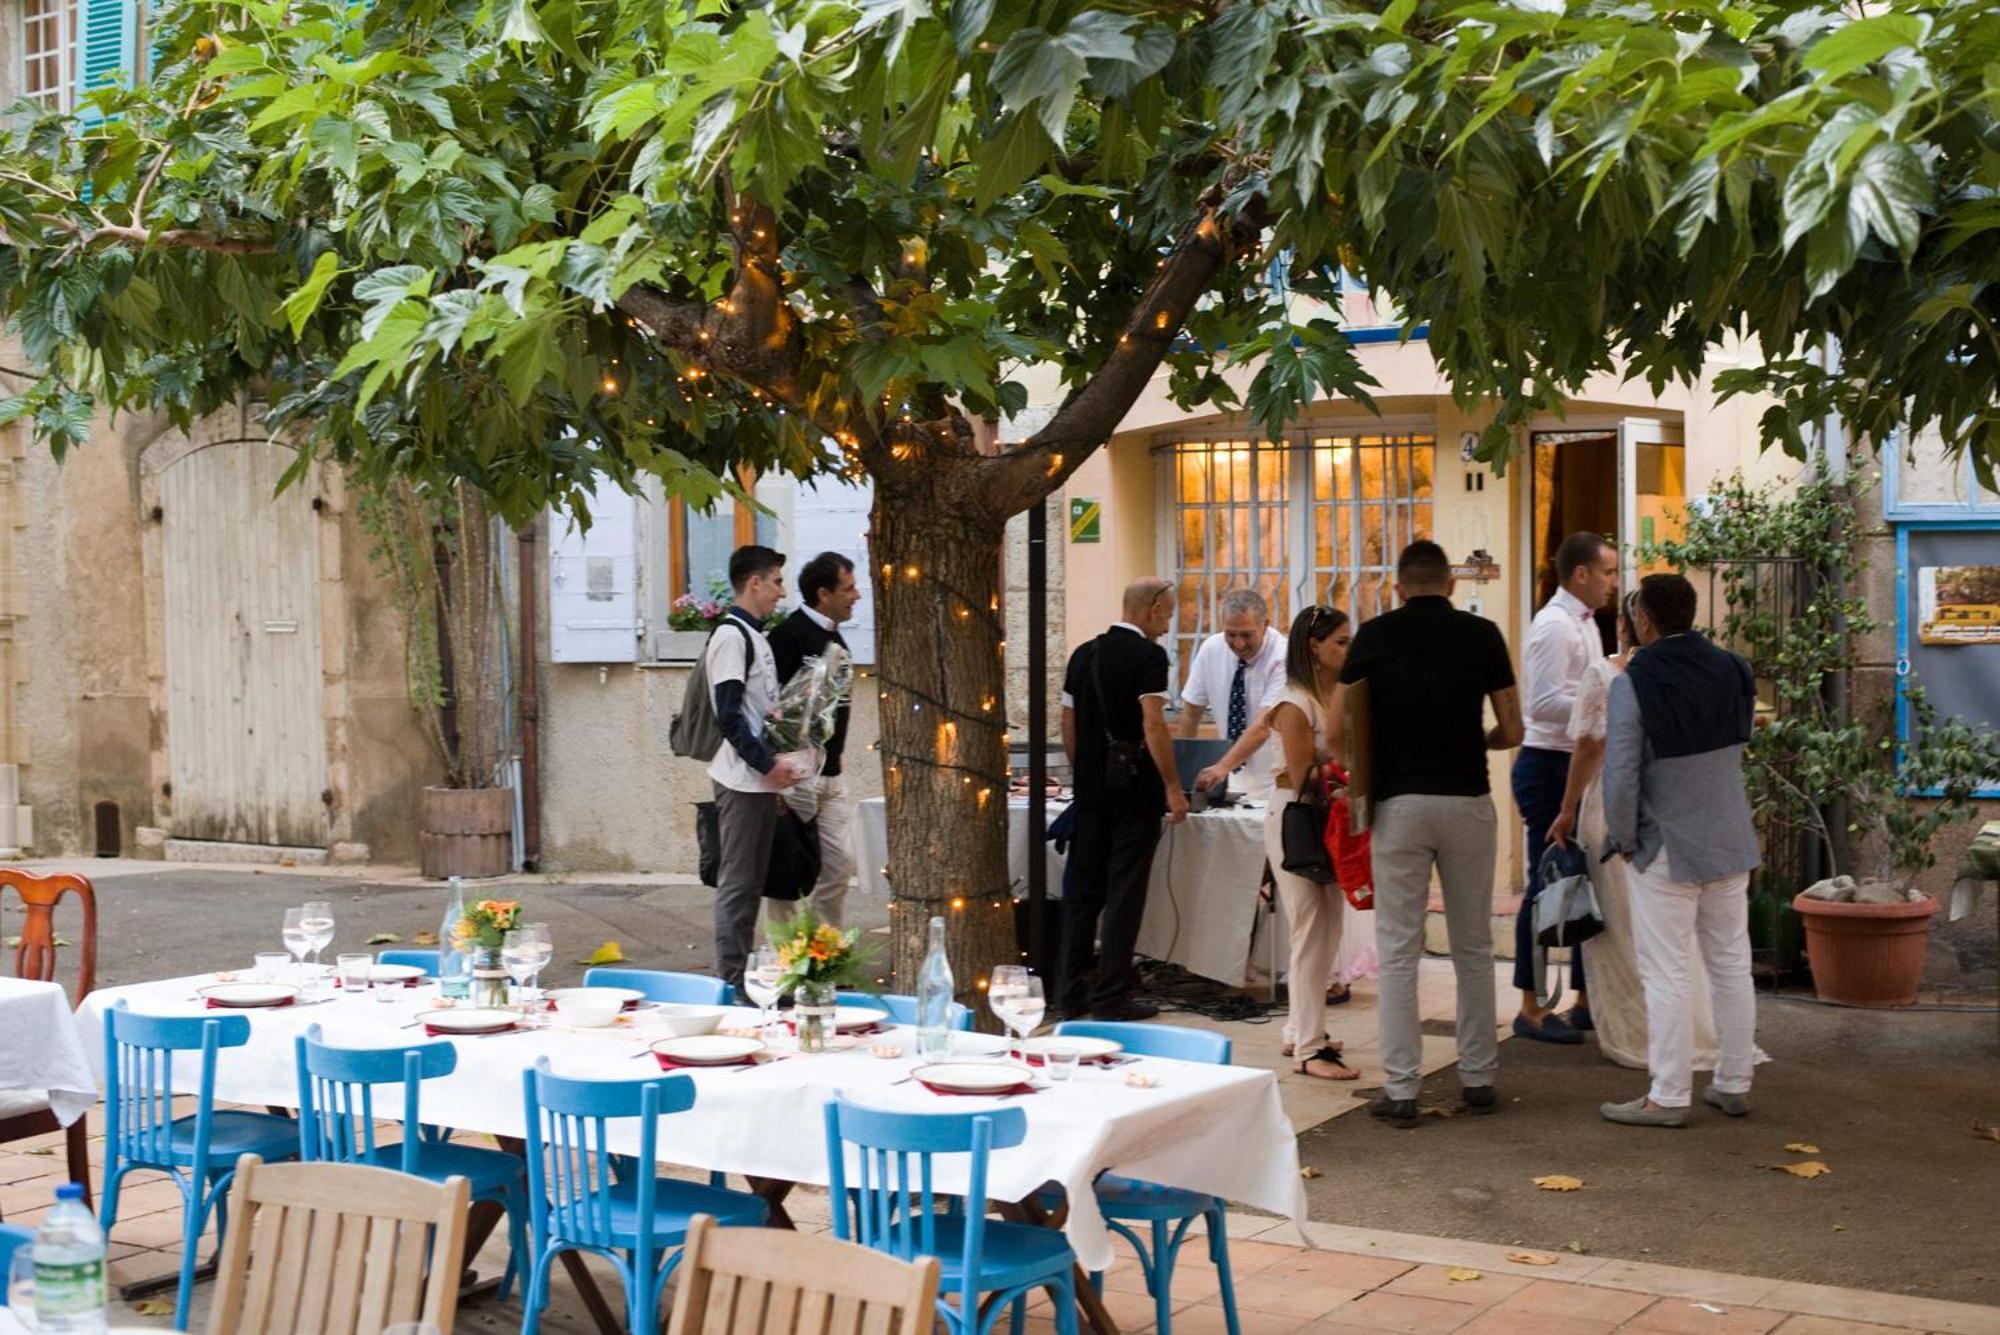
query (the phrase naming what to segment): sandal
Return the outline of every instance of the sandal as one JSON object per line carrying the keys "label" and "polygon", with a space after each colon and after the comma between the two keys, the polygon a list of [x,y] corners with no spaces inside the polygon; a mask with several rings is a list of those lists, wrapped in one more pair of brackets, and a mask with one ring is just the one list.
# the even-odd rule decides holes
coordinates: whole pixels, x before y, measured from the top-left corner
{"label": "sandal", "polygon": [[[1324,1046],[1295,1063],[1295,1072],[1315,1078],[1340,1081],[1358,1079],[1359,1072],[1347,1066],[1342,1060],[1340,1051],[1330,1046]],[[1317,1061],[1326,1062],[1337,1068],[1335,1073],[1323,1074],[1308,1069],[1311,1063]]]}
{"label": "sandal", "polygon": [[1328,989],[1325,998],[1325,1004],[1329,1006],[1335,1006],[1349,1003],[1352,998],[1351,988],[1343,984]]}
{"label": "sandal", "polygon": [[[1286,1042],[1281,1045],[1281,1055],[1288,1058],[1294,1056],[1294,1043]],[[1344,1053],[1344,1044],[1340,1041],[1329,1040],[1325,1045],[1336,1053]]]}

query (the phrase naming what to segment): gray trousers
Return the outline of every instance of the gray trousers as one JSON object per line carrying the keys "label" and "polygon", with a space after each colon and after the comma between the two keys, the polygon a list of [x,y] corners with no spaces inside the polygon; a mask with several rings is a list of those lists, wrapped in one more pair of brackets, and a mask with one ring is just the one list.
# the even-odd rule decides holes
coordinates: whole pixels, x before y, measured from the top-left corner
{"label": "gray trousers", "polygon": [[1418,978],[1433,867],[1441,883],[1457,996],[1457,1035],[1460,1087],[1491,1086],[1497,1066],[1496,1006],[1492,927],[1496,817],[1491,798],[1411,794],[1389,798],[1376,804],[1371,836],[1378,955],[1380,959],[1380,1042],[1386,1097],[1413,1100],[1419,1091],[1422,1057]]}
{"label": "gray trousers", "polygon": [[713,783],[718,818],[719,864],[713,911],[714,959],[718,975],[735,987],[741,987],[747,957],[754,944],[773,840],[783,798],[773,792],[741,792]]}

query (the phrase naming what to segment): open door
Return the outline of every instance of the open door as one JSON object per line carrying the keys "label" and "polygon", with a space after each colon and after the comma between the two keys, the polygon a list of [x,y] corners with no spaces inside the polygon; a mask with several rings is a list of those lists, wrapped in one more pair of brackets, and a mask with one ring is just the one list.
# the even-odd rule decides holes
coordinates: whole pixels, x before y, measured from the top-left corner
{"label": "open door", "polygon": [[1686,503],[1685,449],[1680,425],[1651,418],[1625,418],[1618,427],[1618,527],[1616,537],[1620,551],[1620,588],[1631,589],[1642,575],[1664,567],[1663,563],[1642,561],[1641,549],[1680,537],[1684,527],[1683,514]]}

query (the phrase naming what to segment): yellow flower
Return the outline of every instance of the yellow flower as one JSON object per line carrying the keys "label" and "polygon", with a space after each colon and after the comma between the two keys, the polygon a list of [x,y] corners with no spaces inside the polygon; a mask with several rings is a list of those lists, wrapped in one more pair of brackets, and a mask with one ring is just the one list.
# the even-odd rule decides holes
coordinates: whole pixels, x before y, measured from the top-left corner
{"label": "yellow flower", "polygon": [[842,934],[839,929],[830,925],[822,925],[815,934],[815,941],[830,948],[839,947],[842,943]]}

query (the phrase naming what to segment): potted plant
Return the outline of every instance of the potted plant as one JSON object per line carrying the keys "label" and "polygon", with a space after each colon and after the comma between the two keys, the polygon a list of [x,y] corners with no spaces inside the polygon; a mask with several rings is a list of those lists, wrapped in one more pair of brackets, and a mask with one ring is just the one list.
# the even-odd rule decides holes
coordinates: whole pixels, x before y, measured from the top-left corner
{"label": "potted plant", "polygon": [[515,794],[510,782],[512,701],[504,687],[506,642],[495,526],[479,493],[462,482],[436,488],[398,478],[381,487],[361,487],[358,512],[373,541],[371,560],[392,584],[405,627],[406,671],[412,705],[421,729],[439,759],[443,782],[423,789],[418,813],[421,871],[429,878],[498,876],[513,869]]}
{"label": "potted plant", "polygon": [[695,661],[703,655],[710,633],[726,614],[730,603],[730,595],[726,583],[719,589],[711,589],[708,597],[698,597],[691,593],[681,595],[673,600],[668,609],[668,629],[661,635],[656,652],[661,659],[676,661]]}

